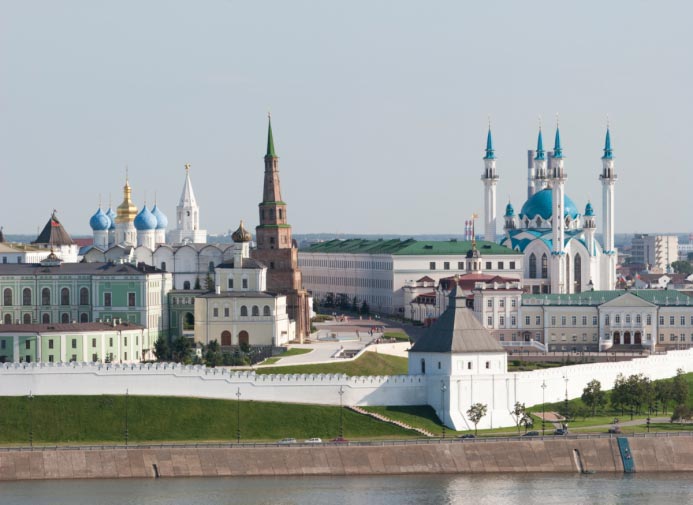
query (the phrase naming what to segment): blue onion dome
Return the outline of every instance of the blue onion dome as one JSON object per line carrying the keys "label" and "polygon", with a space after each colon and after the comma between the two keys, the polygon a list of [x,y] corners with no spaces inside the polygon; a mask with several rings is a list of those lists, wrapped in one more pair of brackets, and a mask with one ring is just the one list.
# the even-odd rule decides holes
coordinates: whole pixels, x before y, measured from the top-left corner
{"label": "blue onion dome", "polygon": [[139,231],[147,231],[156,229],[157,225],[157,219],[152,213],[145,205],[138,215],[134,218],[134,224],[135,228]]}
{"label": "blue onion dome", "polygon": [[[539,216],[543,219],[546,220],[551,218],[553,209],[552,190],[547,188],[536,193],[526,201],[521,210],[520,214],[520,218],[524,219],[525,217],[532,220]],[[569,216],[575,220],[579,215],[578,209],[572,200],[568,196],[564,196],[564,217]]]}
{"label": "blue onion dome", "polygon": [[511,203],[509,201],[506,207],[505,217],[513,217],[515,214],[514,209]]}
{"label": "blue onion dome", "polygon": [[109,231],[110,230],[115,230],[116,225],[115,218],[116,220],[116,215],[114,211],[109,207],[105,214],[109,217],[110,221]]}
{"label": "blue onion dome", "polygon": [[156,204],[155,204],[151,211],[151,212],[157,220],[157,224],[156,229],[158,230],[162,229],[166,229],[168,225],[168,219],[158,207]]}
{"label": "blue onion dome", "polygon": [[588,202],[586,206],[584,216],[591,217],[589,216],[594,216],[594,213],[593,208],[590,202]]}
{"label": "blue onion dome", "polygon": [[106,213],[105,214],[100,207],[97,212],[92,216],[89,222],[90,226],[93,231],[103,231],[108,230],[111,225],[111,220]]}

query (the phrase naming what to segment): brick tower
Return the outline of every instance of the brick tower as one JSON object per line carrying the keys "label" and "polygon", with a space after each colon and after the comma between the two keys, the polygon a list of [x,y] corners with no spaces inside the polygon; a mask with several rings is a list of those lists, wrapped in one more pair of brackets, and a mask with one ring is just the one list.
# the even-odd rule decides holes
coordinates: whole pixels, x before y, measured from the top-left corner
{"label": "brick tower", "polygon": [[296,322],[296,335],[301,341],[310,334],[310,310],[307,291],[302,287],[302,275],[298,267],[298,248],[292,241],[291,226],[287,222],[286,203],[282,200],[280,186],[278,167],[278,158],[275,153],[271,124],[270,119],[268,129],[267,151],[264,159],[265,165],[263,195],[263,200],[259,205],[259,225],[256,229],[257,248],[251,252],[251,257],[267,265],[267,291],[279,293],[287,295],[287,309],[289,317]]}

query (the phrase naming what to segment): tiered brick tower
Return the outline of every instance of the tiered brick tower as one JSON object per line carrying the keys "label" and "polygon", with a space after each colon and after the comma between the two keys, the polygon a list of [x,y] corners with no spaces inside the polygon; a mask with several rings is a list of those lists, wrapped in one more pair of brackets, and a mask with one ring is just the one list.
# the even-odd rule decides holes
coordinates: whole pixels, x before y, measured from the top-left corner
{"label": "tiered brick tower", "polygon": [[264,158],[265,166],[263,200],[259,205],[259,225],[256,229],[257,248],[251,252],[251,257],[267,265],[267,290],[287,295],[287,310],[290,318],[296,322],[296,336],[301,340],[310,334],[310,318],[309,295],[302,285],[302,275],[298,267],[298,249],[292,240],[291,227],[287,222],[286,203],[282,201],[278,169],[278,158],[275,153],[270,120],[268,130],[267,152]]}

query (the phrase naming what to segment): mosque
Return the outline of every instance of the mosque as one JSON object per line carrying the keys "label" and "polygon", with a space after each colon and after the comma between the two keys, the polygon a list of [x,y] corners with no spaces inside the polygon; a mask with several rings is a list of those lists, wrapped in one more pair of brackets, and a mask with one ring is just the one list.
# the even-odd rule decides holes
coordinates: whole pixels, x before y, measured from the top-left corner
{"label": "mosque", "polygon": [[536,151],[530,151],[531,161],[528,167],[528,183],[527,198],[517,215],[511,202],[506,205],[504,217],[504,236],[497,240],[496,189],[499,178],[496,169],[496,159],[490,127],[488,132],[483,174],[481,178],[485,189],[485,240],[496,242],[523,254],[523,281],[525,288],[534,293],[570,294],[590,290],[611,290],[615,289],[617,253],[614,243],[614,187],[617,179],[609,128],[607,127],[600,179],[602,184],[603,206],[603,244],[596,239],[596,217],[592,205],[588,201],[582,214],[572,199],[565,194],[566,173],[564,169],[564,158],[559,129],[557,124],[553,152],[544,152],[541,127],[539,131]]}

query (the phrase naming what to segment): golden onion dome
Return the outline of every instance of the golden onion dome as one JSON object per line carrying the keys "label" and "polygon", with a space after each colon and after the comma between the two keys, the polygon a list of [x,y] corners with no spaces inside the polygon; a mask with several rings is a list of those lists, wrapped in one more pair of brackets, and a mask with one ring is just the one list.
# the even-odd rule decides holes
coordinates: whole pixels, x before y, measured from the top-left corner
{"label": "golden onion dome", "polygon": [[122,223],[133,222],[138,213],[138,209],[131,200],[131,188],[127,179],[126,178],[126,183],[123,189],[124,198],[122,203],[117,208],[116,223]]}
{"label": "golden onion dome", "polygon": [[241,220],[239,228],[233,232],[232,236],[232,240],[237,243],[248,242],[252,241],[252,235],[244,227],[243,221]]}

